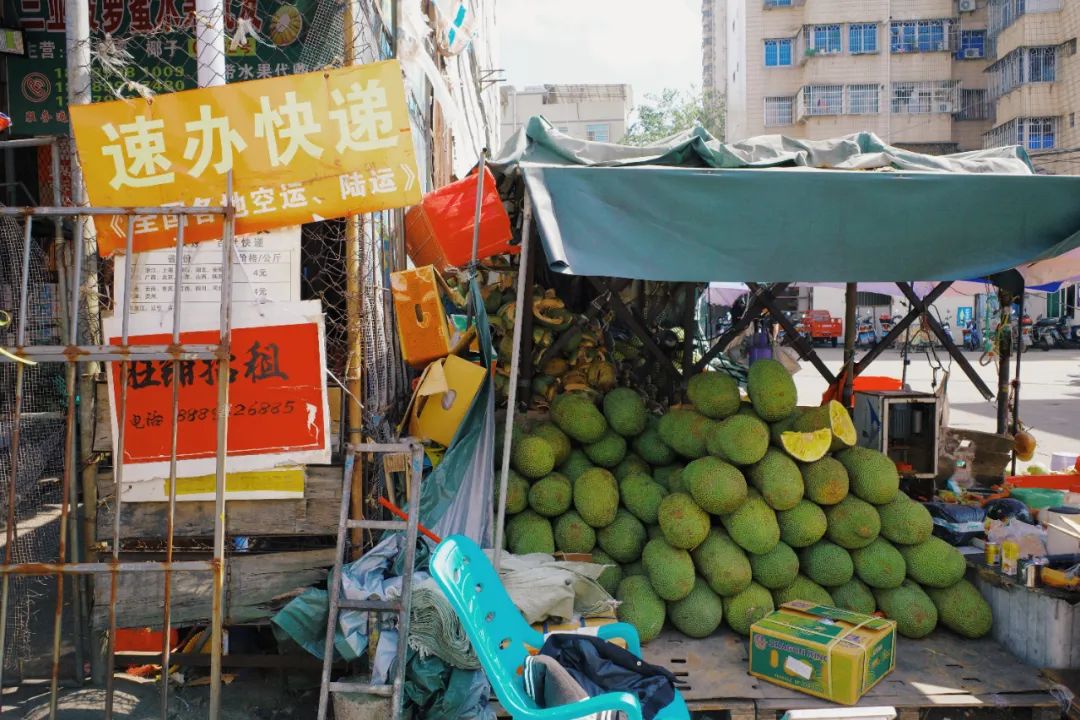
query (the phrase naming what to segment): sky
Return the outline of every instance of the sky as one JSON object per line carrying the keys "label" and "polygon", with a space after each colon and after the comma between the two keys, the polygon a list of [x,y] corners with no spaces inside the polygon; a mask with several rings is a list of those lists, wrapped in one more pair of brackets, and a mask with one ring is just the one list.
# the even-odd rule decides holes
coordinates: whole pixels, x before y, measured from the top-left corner
{"label": "sky", "polygon": [[500,0],[496,7],[496,21],[499,32],[499,66],[505,70],[506,82],[517,87],[550,83],[626,83],[632,85],[635,105],[648,93],[657,93],[667,87],[685,90],[701,84],[701,29],[700,0]]}

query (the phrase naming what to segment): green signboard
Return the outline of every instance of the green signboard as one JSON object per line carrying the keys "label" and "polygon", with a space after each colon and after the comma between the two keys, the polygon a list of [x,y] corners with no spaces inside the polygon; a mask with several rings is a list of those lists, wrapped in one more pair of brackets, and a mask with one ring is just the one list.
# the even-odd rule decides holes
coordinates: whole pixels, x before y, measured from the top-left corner
{"label": "green signboard", "polygon": [[[197,87],[194,39],[194,0],[91,0],[92,68],[92,94],[95,101],[134,96],[142,86],[157,94]],[[16,18],[25,35],[26,57],[7,57],[8,105],[15,135],[67,134],[68,130],[65,43],[65,0],[3,0],[6,18]],[[326,47],[325,39],[313,33],[313,43],[305,49],[319,0],[226,0],[226,79],[231,82],[308,72],[332,61],[318,50]],[[256,36],[244,32],[250,26]]]}

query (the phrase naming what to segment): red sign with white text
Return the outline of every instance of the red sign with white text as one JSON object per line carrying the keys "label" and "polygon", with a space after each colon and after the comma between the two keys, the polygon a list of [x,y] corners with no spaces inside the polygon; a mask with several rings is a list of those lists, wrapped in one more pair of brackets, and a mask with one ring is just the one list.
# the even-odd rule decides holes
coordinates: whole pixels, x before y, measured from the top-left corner
{"label": "red sign with white text", "polygon": [[[327,449],[326,426],[319,326],[313,322],[293,324],[234,328],[232,332],[232,355],[229,365],[229,413],[227,450],[229,457],[315,450]],[[171,360],[130,361],[126,381],[128,390],[125,417],[116,419],[125,425],[124,461],[128,463],[166,462],[170,456],[174,383],[179,383],[178,460],[215,458],[220,373],[218,360],[181,361],[177,372]],[[218,344],[218,330],[180,332],[181,344]],[[130,335],[130,345],[167,345],[172,343],[171,333]],[[114,413],[120,413],[121,363],[113,362],[111,368]],[[113,337],[110,344],[120,344],[120,338]]]}

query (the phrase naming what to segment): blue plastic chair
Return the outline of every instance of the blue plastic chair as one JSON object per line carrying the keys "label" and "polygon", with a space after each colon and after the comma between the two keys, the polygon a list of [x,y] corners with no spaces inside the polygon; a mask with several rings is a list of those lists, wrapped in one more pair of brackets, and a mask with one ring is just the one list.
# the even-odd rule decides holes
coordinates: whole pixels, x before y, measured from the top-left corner
{"label": "blue plastic chair", "polygon": [[[492,564],[474,542],[464,536],[450,536],[438,545],[430,561],[430,572],[456,612],[503,707],[517,720],[570,720],[609,710],[622,711],[629,720],[642,720],[641,708],[637,698],[632,693],[612,692],[554,708],[542,708],[524,692],[523,668],[530,647],[539,650],[543,644],[543,635],[529,626],[504,589]],[[598,627],[598,634],[601,639],[622,638],[630,652],[641,658],[640,638],[633,626],[622,622]],[[690,720],[689,712],[677,690],[675,699],[656,716],[657,720]]]}

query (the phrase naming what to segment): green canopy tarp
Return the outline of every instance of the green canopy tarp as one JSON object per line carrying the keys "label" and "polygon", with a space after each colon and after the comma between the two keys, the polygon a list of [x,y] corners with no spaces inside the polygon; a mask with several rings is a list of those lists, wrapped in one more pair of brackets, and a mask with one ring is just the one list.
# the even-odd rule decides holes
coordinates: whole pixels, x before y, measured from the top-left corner
{"label": "green canopy tarp", "polygon": [[736,144],[724,145],[699,129],[645,149],[574,140],[555,131],[543,118],[533,118],[507,145],[492,165],[503,173],[519,173],[526,185],[551,269],[560,273],[674,281],[840,282],[853,281],[957,280],[977,278],[1057,255],[1080,246],[1080,177],[1034,175],[1025,151],[1016,147],[932,157],[888,146],[868,132],[831,141],[803,141],[771,135]]}

